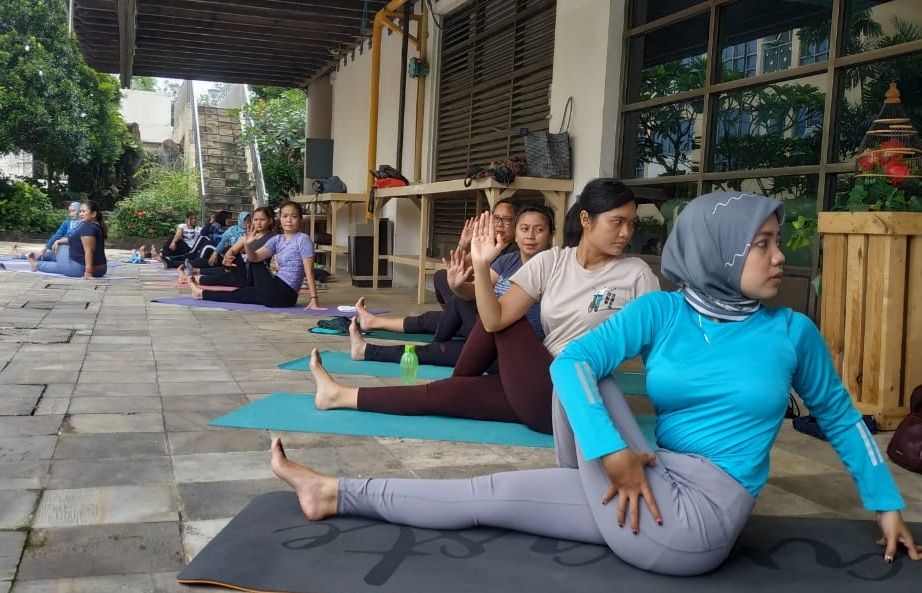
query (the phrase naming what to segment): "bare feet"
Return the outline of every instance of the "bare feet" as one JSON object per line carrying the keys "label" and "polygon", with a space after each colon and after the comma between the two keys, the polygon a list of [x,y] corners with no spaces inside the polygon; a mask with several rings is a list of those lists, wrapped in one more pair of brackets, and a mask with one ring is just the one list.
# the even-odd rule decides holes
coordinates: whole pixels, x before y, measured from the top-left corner
{"label": "bare feet", "polygon": [[197,276],[189,276],[188,279],[189,283],[194,286],[199,287],[201,286],[200,278]]}
{"label": "bare feet", "polygon": [[32,272],[36,272],[37,270],[37,261],[34,253],[31,252],[27,254],[27,259],[30,265],[30,267]]}
{"label": "bare feet", "polygon": [[189,284],[191,279],[191,278],[186,272],[183,266],[177,268],[178,278],[178,282],[181,284]]}
{"label": "bare feet", "polygon": [[20,258],[22,254],[21,250],[19,249],[18,244],[14,244],[13,248],[11,249],[10,256],[12,258]]}
{"label": "bare feet", "polygon": [[316,384],[315,405],[318,410],[324,410],[342,408],[357,409],[357,388],[351,388],[337,383],[323,367],[319,352],[316,348],[311,351],[310,368]]}
{"label": "bare feet", "polygon": [[384,329],[378,322],[377,316],[368,311],[365,306],[365,297],[360,297],[356,303],[355,306],[359,324],[363,331],[366,331],[374,329]]}
{"label": "bare feet", "polygon": [[191,295],[193,299],[202,300],[203,298],[203,290],[195,284],[191,284]]}
{"label": "bare feet", "polygon": [[309,520],[316,521],[335,515],[337,510],[338,482],[336,478],[317,473],[288,459],[283,448],[280,438],[274,437],[271,444],[271,468],[274,474],[293,488],[299,500],[302,511]]}
{"label": "bare feet", "polygon": [[350,348],[350,353],[352,360],[365,360],[364,356],[367,344],[365,340],[362,337],[355,317],[353,317],[349,326]]}

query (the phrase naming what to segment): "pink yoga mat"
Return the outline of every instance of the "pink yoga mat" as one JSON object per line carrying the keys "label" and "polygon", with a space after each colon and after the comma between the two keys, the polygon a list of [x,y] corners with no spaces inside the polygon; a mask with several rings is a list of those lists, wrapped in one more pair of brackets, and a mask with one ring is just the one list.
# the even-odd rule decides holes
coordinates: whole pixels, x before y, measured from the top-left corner
{"label": "pink yoga mat", "polygon": [[[159,281],[157,282],[146,282],[145,285],[157,287],[176,288],[189,288],[189,284],[184,284],[177,281],[172,282],[166,281]],[[214,286],[202,287],[208,290],[221,291],[235,291],[239,288],[231,286],[226,286],[216,285]]]}
{"label": "pink yoga mat", "polygon": [[[355,315],[355,311],[341,311],[334,306],[315,310],[307,310],[300,306],[281,308],[270,308],[262,305],[220,302],[194,299],[188,295],[183,297],[153,298],[153,302],[168,304],[183,305],[192,307],[219,308],[235,310],[255,311],[325,317],[351,317]],[[388,313],[389,309],[379,308],[370,308],[369,311],[374,314]]]}

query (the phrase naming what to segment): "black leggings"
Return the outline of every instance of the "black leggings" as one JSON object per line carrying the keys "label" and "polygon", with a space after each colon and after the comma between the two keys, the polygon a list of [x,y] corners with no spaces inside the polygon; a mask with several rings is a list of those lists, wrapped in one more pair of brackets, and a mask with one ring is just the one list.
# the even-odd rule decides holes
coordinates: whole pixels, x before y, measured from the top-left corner
{"label": "black leggings", "polygon": [[231,302],[257,304],[275,308],[290,307],[297,305],[298,293],[277,276],[273,276],[265,265],[250,265],[253,285],[244,287],[234,291],[203,291],[203,299],[218,302]]}
{"label": "black leggings", "polygon": [[176,249],[170,249],[171,240],[166,242],[161,249],[161,256],[168,268],[176,268],[183,264],[186,259],[194,259],[199,257],[206,247],[213,247],[207,238],[199,236],[194,244],[191,248],[182,240],[178,241],[176,245]]}
{"label": "black leggings", "polygon": [[228,268],[219,267],[211,268],[204,268],[200,270],[201,274],[199,279],[199,283],[204,286],[235,286],[239,287],[254,286],[248,275],[247,265],[244,261],[242,257],[238,255],[235,259],[235,266]]}

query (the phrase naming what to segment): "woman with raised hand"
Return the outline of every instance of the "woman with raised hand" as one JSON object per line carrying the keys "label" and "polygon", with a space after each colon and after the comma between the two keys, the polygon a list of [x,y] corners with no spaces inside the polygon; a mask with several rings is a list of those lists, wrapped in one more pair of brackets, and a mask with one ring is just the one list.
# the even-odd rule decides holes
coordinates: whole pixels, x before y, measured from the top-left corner
{"label": "woman with raised hand", "polygon": [[[883,457],[838,377],[822,335],[808,318],[787,308],[770,308],[761,303],[778,294],[785,258],[780,248],[783,202],[744,193],[713,193],[695,199],[680,214],[663,250],[663,274],[680,286],[679,292],[656,292],[638,298],[593,331],[569,344],[553,363],[551,371],[559,400],[555,400],[555,438],[559,468],[507,472],[463,480],[348,479],[325,476],[287,460],[278,438],[272,442],[272,469],[295,489],[307,518],[316,520],[340,513],[433,529],[460,529],[482,525],[607,546],[621,559],[639,568],[670,575],[698,575],[715,569],[728,556],[769,476],[769,452],[783,422],[791,387],[802,397],[855,481],[865,508],[877,516],[884,562],[891,562],[902,547],[914,561],[922,558],[922,547],[916,544],[899,511],[905,506]],[[641,354],[646,363],[647,391],[657,413],[657,450],[648,444],[610,372],[625,359]]]}
{"label": "woman with raised hand", "polygon": [[[542,205],[525,205],[516,213],[515,228],[515,242],[520,248],[516,251],[498,257],[490,264],[490,277],[496,297],[502,297],[511,285],[510,279],[521,267],[539,253],[551,247],[554,234],[554,218],[552,209]],[[456,336],[467,337],[476,323],[476,310],[472,313],[473,319],[468,321],[464,315],[454,313],[460,310],[455,306],[461,297],[454,295],[448,300],[445,311],[430,312],[431,317],[437,318],[433,340],[430,344],[416,346],[416,352],[419,364],[446,366],[455,366],[466,340],[454,340]],[[363,296],[356,304],[358,324],[354,320],[350,327],[350,352],[354,360],[390,362],[399,362],[404,350],[404,345],[379,345],[366,343],[359,332],[383,326],[386,330],[385,321],[400,322],[404,329],[413,317],[397,318],[384,318],[370,313],[365,309]],[[464,252],[459,249],[451,252],[451,260],[448,264],[449,284],[463,284],[473,271],[464,261]],[[544,334],[540,319],[540,306],[537,302],[527,311],[526,316],[539,338],[543,340]],[[458,278],[460,282],[454,282],[451,278]],[[473,286],[469,298],[473,299]]]}
{"label": "woman with raised hand", "polygon": [[275,308],[296,306],[301,286],[306,276],[311,297],[306,309],[320,309],[313,269],[314,245],[307,235],[299,231],[302,218],[301,204],[289,201],[281,204],[279,208],[282,233],[272,237],[259,247],[260,239],[252,230],[243,239],[247,262],[254,264],[268,260],[275,256],[279,271],[274,276],[266,265],[251,265],[250,270],[253,284],[234,291],[213,291],[192,285],[192,298],[214,301],[258,304]]}
{"label": "woman with raised hand", "polygon": [[[418,386],[355,388],[337,383],[323,368],[317,350],[312,351],[311,368],[317,386],[315,404],[319,409],[348,408],[394,414],[451,416],[522,423],[536,431],[552,432],[551,408],[552,388],[548,367],[555,356],[571,341],[607,319],[636,297],[659,288],[658,280],[645,261],[622,255],[632,235],[637,210],[632,191],[617,179],[597,179],[589,182],[566,216],[565,248],[553,248],[535,255],[510,278],[510,287],[500,299],[494,292],[490,265],[504,248],[502,237],[494,230],[492,213],[483,213],[475,225],[471,248],[477,306],[481,317],[468,338],[450,378]],[[531,307],[541,301],[540,317],[545,336],[542,343],[525,317]],[[499,373],[484,375],[496,362]]]}
{"label": "woman with raised hand", "polygon": [[104,243],[107,236],[107,230],[102,213],[97,203],[92,200],[86,200],[80,203],[78,214],[81,223],[71,235],[66,244],[59,244],[56,253],[56,261],[39,261],[33,253],[29,253],[27,257],[33,272],[55,273],[78,278],[91,279],[103,277],[107,271],[107,261],[104,249]]}

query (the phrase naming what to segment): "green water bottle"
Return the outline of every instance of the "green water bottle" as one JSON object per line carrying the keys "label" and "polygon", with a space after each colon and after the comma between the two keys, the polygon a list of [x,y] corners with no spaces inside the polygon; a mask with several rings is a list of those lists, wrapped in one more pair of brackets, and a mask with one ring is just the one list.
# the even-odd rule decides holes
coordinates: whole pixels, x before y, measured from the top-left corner
{"label": "green water bottle", "polygon": [[417,381],[418,363],[418,358],[415,349],[415,345],[407,344],[400,360],[401,378],[401,386],[416,385]]}

